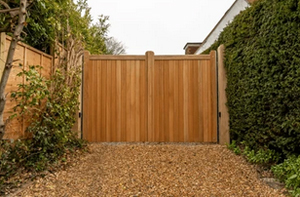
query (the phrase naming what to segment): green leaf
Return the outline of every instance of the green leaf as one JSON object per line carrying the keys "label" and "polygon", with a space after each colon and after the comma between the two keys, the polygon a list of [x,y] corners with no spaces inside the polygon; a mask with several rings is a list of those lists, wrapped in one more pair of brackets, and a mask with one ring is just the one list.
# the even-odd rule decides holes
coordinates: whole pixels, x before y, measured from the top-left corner
{"label": "green leaf", "polygon": [[296,179],[297,178],[297,174],[295,174],[293,175],[288,178],[289,180]]}

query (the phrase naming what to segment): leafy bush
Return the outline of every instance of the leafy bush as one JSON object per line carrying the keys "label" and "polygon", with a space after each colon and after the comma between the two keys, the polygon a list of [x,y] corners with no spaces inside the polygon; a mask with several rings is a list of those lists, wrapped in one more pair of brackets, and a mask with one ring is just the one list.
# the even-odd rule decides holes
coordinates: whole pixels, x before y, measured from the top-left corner
{"label": "leafy bush", "polygon": [[[252,149],[247,146],[240,148],[240,145],[237,145],[236,141],[234,140],[232,140],[231,144],[227,145],[227,147],[228,149],[233,151],[235,154],[240,155],[240,154],[244,155],[249,162],[257,164],[269,165],[272,164],[277,163],[280,157],[280,154],[275,152],[274,150],[264,149],[260,149],[257,151],[256,151]],[[244,142],[240,143],[242,144],[246,143]]]}
{"label": "leafy bush", "polygon": [[[1,140],[0,143],[0,186],[10,177],[16,173],[20,168],[20,163],[24,163],[24,159],[26,159],[27,158],[23,156],[29,155],[29,149],[26,143],[24,143],[19,140],[12,143],[7,141]],[[1,196],[1,191],[0,194]]]}
{"label": "leafy bush", "polygon": [[232,23],[227,26],[220,35],[218,41],[209,49],[206,52],[216,48],[221,44],[225,44],[225,66],[227,73],[228,80],[227,91],[228,105],[230,117],[230,129],[231,139],[236,140],[238,145],[243,141],[252,149],[257,150],[267,148],[281,154],[282,156],[281,160],[293,154],[300,155],[300,149],[300,56],[299,52],[300,44],[300,0],[261,0],[256,2],[250,7],[236,16]]}
{"label": "leafy bush", "polygon": [[259,164],[268,164],[277,163],[279,159],[280,155],[273,150],[267,149],[259,149],[258,151],[252,150],[251,150],[247,145],[243,151],[243,155],[245,155],[248,161],[252,163]]}
{"label": "leafy bush", "polygon": [[272,170],[275,176],[280,180],[286,184],[287,188],[293,189],[290,191],[293,196],[300,196],[300,156],[298,157],[292,156],[284,161],[284,162],[278,165],[272,167]]}
{"label": "leafy bush", "polygon": [[227,145],[227,147],[228,149],[233,151],[235,154],[240,155],[241,153],[241,151],[239,147],[237,146],[236,141],[233,140],[232,143]]}
{"label": "leafy bush", "polygon": [[[82,140],[77,138],[76,134],[71,131],[72,127],[75,122],[75,115],[79,107],[78,99],[81,80],[79,76],[80,69],[72,70],[72,76],[69,76],[70,73],[63,73],[58,68],[50,79],[43,78],[38,71],[43,68],[36,66],[30,66],[29,70],[24,70],[17,76],[24,76],[27,83],[19,84],[19,90],[12,93],[12,97],[17,100],[17,104],[14,109],[16,113],[12,117],[21,116],[29,123],[26,132],[30,138],[27,140],[19,140],[11,142],[7,141],[0,141],[0,181],[0,186],[19,170],[23,169],[33,171],[43,171],[52,163],[58,160],[64,154],[75,149],[84,147],[86,143]],[[66,83],[70,78],[73,83]],[[6,172],[2,175],[1,172]]]}
{"label": "leafy bush", "polygon": [[[80,146],[80,141],[71,130],[75,122],[75,114],[78,110],[79,102],[78,100],[80,83],[80,78],[73,81],[73,86],[66,85],[66,78],[58,68],[52,78],[48,80],[41,76],[38,70],[42,68],[38,66],[31,66],[28,71],[24,70],[17,76],[25,76],[26,83],[19,85],[19,90],[12,93],[12,97],[18,101],[18,105],[14,109],[27,119],[29,118],[30,125],[28,126],[27,131],[32,137],[30,142],[31,150],[35,153],[35,157],[28,158],[34,165],[40,160],[46,160],[53,161],[58,156],[63,154],[68,147]],[[44,166],[36,166],[37,170],[43,170]]]}

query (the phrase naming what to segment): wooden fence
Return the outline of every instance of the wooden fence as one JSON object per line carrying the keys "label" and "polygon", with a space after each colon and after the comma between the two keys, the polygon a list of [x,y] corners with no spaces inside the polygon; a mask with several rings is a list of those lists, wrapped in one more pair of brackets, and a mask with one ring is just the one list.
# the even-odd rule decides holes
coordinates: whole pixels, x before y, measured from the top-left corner
{"label": "wooden fence", "polygon": [[[66,55],[66,49],[61,45],[57,43],[54,48],[51,55],[47,54],[21,42],[19,42],[15,50],[13,67],[10,74],[7,84],[5,92],[7,99],[5,107],[4,116],[4,121],[8,120],[9,116],[12,115],[13,107],[17,104],[10,98],[10,92],[18,90],[18,84],[25,83],[24,77],[18,77],[17,74],[23,70],[21,69],[28,69],[29,66],[34,65],[39,65],[43,67],[40,71],[41,75],[47,78],[49,78],[54,71],[56,67]],[[25,137],[25,131],[29,123],[25,121],[23,116],[19,119],[15,118],[8,121],[6,128],[6,133],[3,139],[16,139],[20,138]],[[1,78],[4,68],[8,50],[11,42],[11,37],[6,35],[5,33],[1,33],[0,40],[0,78]],[[75,124],[73,130],[78,132],[80,129],[80,119],[77,119]],[[78,116],[76,113],[76,117]]]}
{"label": "wooden fence", "polygon": [[[12,110],[16,103],[11,100],[10,93],[12,91],[16,91],[18,88],[18,84],[25,83],[24,78],[16,76],[23,68],[27,69],[29,65],[39,65],[43,67],[40,71],[42,75],[46,77],[50,77],[52,67],[53,63],[53,57],[23,43],[19,42],[16,48],[14,59],[13,67],[11,71],[10,76],[7,83],[6,89],[7,99],[5,107],[4,116],[4,120],[7,120],[11,114]],[[6,133],[4,138],[9,139],[16,139],[24,136],[24,132],[26,128],[26,122],[22,119],[14,119],[9,122],[6,129]],[[0,75],[1,77],[4,68],[7,55],[8,49],[10,45],[11,37],[4,34],[6,33],[1,33],[0,58]]]}
{"label": "wooden fence", "polygon": [[210,55],[172,56],[154,56],[154,52],[147,52],[145,56],[96,56],[85,53],[84,75],[83,86],[83,137],[89,141],[94,142],[121,142],[147,141],[150,142],[217,142],[217,99],[216,68],[216,54],[213,50]]}

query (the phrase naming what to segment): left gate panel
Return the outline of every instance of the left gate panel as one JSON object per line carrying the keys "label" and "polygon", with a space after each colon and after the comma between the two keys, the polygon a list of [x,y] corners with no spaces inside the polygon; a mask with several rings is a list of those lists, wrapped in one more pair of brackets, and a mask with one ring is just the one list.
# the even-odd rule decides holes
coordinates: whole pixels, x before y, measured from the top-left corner
{"label": "left gate panel", "polygon": [[147,91],[146,86],[146,76],[145,60],[102,59],[99,60],[95,59],[86,61],[84,69],[83,100],[83,138],[91,142],[123,142],[146,141],[147,133],[146,116],[147,110],[146,95]]}

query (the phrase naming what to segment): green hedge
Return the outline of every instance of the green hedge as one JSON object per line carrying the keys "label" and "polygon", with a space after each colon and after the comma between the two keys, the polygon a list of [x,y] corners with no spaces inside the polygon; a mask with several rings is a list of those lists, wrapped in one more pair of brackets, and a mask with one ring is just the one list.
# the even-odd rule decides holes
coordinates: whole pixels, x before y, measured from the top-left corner
{"label": "green hedge", "polygon": [[230,126],[231,138],[235,140],[239,143],[245,141],[245,145],[257,150],[262,148],[274,150],[279,153],[284,157],[293,154],[300,154],[300,0],[260,0],[255,3],[237,16],[222,32],[217,42],[209,49],[206,52],[217,48],[220,44],[224,44],[226,48],[225,61],[225,65],[228,77],[228,83],[227,92],[230,117]]}

